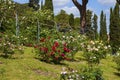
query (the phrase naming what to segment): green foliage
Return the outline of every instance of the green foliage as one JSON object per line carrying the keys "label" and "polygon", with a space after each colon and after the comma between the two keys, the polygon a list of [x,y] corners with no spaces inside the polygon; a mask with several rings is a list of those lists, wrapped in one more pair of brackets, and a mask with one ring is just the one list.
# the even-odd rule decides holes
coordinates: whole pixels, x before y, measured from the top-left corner
{"label": "green foliage", "polygon": [[15,39],[15,36],[5,35],[7,34],[0,33],[1,38],[0,39],[1,39],[0,44],[0,50],[2,54],[3,52],[3,56],[7,57],[11,57],[15,52],[15,51],[19,51],[22,52],[23,50],[23,46],[22,45],[18,45],[19,43],[17,37]]}
{"label": "green foliage", "polygon": [[69,25],[74,29],[75,29],[74,26],[74,16],[75,15],[71,14],[69,16]]}
{"label": "green foliage", "polygon": [[103,75],[102,77],[103,72],[99,69],[101,68],[95,67],[85,67],[84,69],[83,67],[81,74],[80,72],[81,80],[104,80]]}
{"label": "green foliage", "polygon": [[108,39],[107,34],[106,19],[106,16],[103,11],[101,11],[100,22],[100,40],[107,41],[107,37]]}
{"label": "green foliage", "polygon": [[80,26],[80,19],[81,18],[77,17],[74,19],[74,23],[75,29],[78,29]]}
{"label": "green foliage", "polygon": [[102,41],[88,41],[84,42],[81,46],[83,46],[83,48],[84,54],[83,54],[86,60],[90,66],[91,66],[95,64],[99,64],[101,59],[106,58],[106,55],[109,53],[111,49],[110,45],[106,46],[105,45]]}
{"label": "green foliage", "polygon": [[94,14],[93,19],[93,27],[95,34],[95,39],[99,38],[98,37],[98,30],[97,32],[98,27],[97,22],[98,18],[96,14]]}
{"label": "green foliage", "polygon": [[59,25],[60,23],[60,27],[61,29],[66,28],[69,26],[69,15],[63,10],[61,10],[59,14],[55,16],[55,20]]}
{"label": "green foliage", "polygon": [[92,11],[88,10],[87,9],[86,16],[86,35],[91,39],[95,39],[95,33],[92,26]]}
{"label": "green foliage", "polygon": [[50,34],[54,33],[53,32],[53,31],[46,35],[47,31],[45,31],[44,37],[41,37],[40,41],[40,45],[36,45],[34,46],[36,49],[36,51],[40,59],[46,62],[52,63],[51,62],[59,64],[57,63],[59,63],[63,60],[70,60],[71,58],[70,51],[71,51],[68,47],[66,42],[63,43],[63,42],[55,40],[55,39],[60,38],[59,33],[58,32],[54,32],[59,35],[55,36],[51,36]]}
{"label": "green foliage", "polygon": [[[0,0],[0,32],[8,31],[13,32],[14,32],[14,28],[13,30],[14,24],[14,18],[13,20],[14,14],[14,8],[15,6],[12,0]],[[12,30],[11,31],[11,29],[12,29]]]}
{"label": "green foliage", "polygon": [[87,9],[86,16],[86,25],[89,30],[92,26],[92,11],[88,10]]}
{"label": "green foliage", "polygon": [[[45,4],[43,8],[43,9],[48,10],[49,10],[53,13],[53,9],[54,11],[53,6],[53,0],[45,0]],[[54,18],[54,13],[52,16],[52,18]]]}
{"label": "green foliage", "polygon": [[94,67],[85,66],[78,71],[71,68],[67,68],[67,69],[63,67],[63,69],[61,73],[61,80],[104,80],[103,75],[102,77],[103,72],[101,71],[99,67],[94,66]]}
{"label": "green foliage", "polygon": [[119,28],[120,24],[120,21],[119,23],[120,19],[119,8],[119,4],[116,4],[116,5],[113,10],[111,7],[110,12],[111,12],[110,15],[110,43],[112,47],[113,51],[113,54],[115,54],[119,48],[120,46],[120,26]]}

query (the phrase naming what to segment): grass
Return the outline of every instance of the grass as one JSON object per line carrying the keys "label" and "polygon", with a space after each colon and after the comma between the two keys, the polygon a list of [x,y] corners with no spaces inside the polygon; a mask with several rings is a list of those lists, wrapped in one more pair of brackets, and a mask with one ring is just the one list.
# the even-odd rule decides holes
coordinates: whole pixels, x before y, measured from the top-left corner
{"label": "grass", "polygon": [[[35,59],[35,55],[36,56],[33,50],[33,48],[26,48],[24,52],[24,54],[16,54],[15,53],[14,58],[10,59],[6,59],[2,57],[0,57],[0,80],[60,80],[60,72],[62,71],[62,67],[67,66],[68,66],[74,69],[78,70],[85,65],[85,61],[81,60],[79,62],[80,55],[77,55],[77,61],[70,62],[66,61],[62,62],[65,64],[61,65],[50,64],[43,62],[39,61],[41,60]],[[115,69],[116,65],[113,61],[112,58],[113,60],[113,58],[109,56],[110,57],[106,57],[108,58],[102,60],[100,66],[103,72],[103,77],[104,75],[105,80],[120,80],[120,77],[115,74],[116,72],[117,74],[117,70]]]}

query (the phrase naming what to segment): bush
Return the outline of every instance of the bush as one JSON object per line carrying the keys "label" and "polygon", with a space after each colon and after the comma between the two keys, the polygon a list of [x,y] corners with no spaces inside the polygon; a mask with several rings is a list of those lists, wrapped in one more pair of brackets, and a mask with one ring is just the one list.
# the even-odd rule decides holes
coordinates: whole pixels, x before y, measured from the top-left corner
{"label": "bush", "polygon": [[110,45],[106,46],[102,41],[87,41],[82,44],[81,45],[83,49],[84,53],[84,56],[86,60],[88,63],[88,64],[92,65],[93,64],[99,64],[101,59],[106,58],[106,56],[111,50],[111,49]]}
{"label": "bush", "polygon": [[3,56],[7,57],[11,57],[15,52],[16,51],[21,51],[19,52],[23,53],[23,46],[19,44],[18,46],[18,42],[17,39],[14,38],[9,35],[8,35],[1,33],[0,34],[1,35],[3,36],[0,36],[0,50],[2,54],[3,52]]}
{"label": "bush", "polygon": [[104,73],[99,69],[101,68],[95,67],[91,67],[87,66],[83,68],[79,71],[73,69],[67,68],[69,69],[64,69],[61,73],[61,80],[63,79],[64,80],[104,80],[102,74]]}
{"label": "bush", "polygon": [[34,46],[38,55],[40,59],[46,62],[52,63],[51,62],[59,64],[57,63],[59,63],[63,60],[70,60],[71,58],[70,50],[71,51],[67,46],[67,43],[62,43],[54,40],[54,38],[49,37],[45,38],[43,36],[40,40],[40,45],[36,45]]}

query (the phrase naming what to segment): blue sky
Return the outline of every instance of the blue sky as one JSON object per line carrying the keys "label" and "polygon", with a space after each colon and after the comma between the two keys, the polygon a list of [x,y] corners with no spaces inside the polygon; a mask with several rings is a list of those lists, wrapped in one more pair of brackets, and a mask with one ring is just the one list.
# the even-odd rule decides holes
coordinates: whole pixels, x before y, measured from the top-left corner
{"label": "blue sky", "polygon": [[[109,25],[109,11],[110,7],[114,7],[116,0],[89,0],[88,4],[87,5],[87,9],[89,9],[93,11],[94,14],[95,12],[98,16],[98,18],[100,17],[99,16],[102,10],[103,10],[107,17],[107,25]],[[54,9],[54,13],[57,14],[59,13],[61,9],[65,10],[68,14],[72,13],[76,16],[74,17],[79,17],[79,13],[77,9],[72,2],[72,0],[53,0]],[[28,3],[29,0],[13,0],[20,3]],[[83,0],[78,0],[80,2]],[[97,20],[99,21],[99,19]]]}

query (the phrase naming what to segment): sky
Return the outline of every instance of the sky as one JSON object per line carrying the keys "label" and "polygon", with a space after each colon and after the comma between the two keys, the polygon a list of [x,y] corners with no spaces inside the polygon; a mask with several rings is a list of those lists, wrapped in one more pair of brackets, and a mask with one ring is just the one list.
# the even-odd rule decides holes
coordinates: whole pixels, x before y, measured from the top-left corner
{"label": "sky", "polygon": [[[102,10],[103,10],[106,15],[107,19],[107,26],[109,26],[109,20],[110,10],[109,10],[112,6],[113,8],[116,2],[116,0],[89,0],[88,4],[87,5],[87,9],[89,9],[93,11],[93,13],[97,14],[98,18],[98,23],[100,20],[100,14]],[[72,2],[72,0],[53,0],[54,9],[54,13],[57,14],[59,13],[61,9],[65,10],[68,14],[73,13],[75,17],[79,17],[79,12],[77,8],[76,8]],[[27,3],[30,1],[28,0],[13,0],[19,3]],[[82,0],[79,0],[77,1],[81,3]]]}

